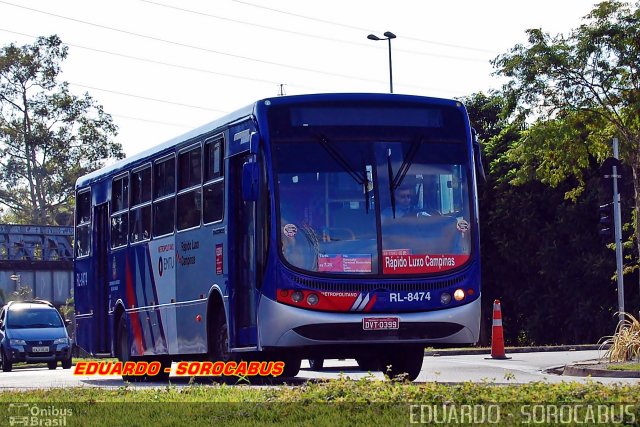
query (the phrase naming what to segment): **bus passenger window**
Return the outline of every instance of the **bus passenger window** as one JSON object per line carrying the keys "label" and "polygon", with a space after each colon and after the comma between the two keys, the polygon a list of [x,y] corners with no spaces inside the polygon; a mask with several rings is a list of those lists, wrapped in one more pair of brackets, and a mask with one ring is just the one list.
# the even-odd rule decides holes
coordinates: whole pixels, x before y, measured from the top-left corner
{"label": "bus passenger window", "polygon": [[127,216],[126,212],[119,215],[113,215],[111,218],[111,247],[114,248],[125,246],[127,243],[128,225]]}
{"label": "bus passenger window", "polygon": [[91,195],[90,191],[85,191],[78,194],[76,198],[76,218],[75,241],[75,253],[76,257],[81,257],[90,255],[91,240],[90,242],[91,230]]}
{"label": "bus passenger window", "polygon": [[154,231],[153,235],[155,237],[173,233],[174,229],[175,198],[171,197],[158,202],[154,202],[153,207]]}
{"label": "bus passenger window", "polygon": [[111,202],[111,248],[116,248],[126,246],[128,239],[128,212],[126,211],[129,206],[129,176],[127,175],[112,180]]}
{"label": "bus passenger window", "polygon": [[205,154],[204,163],[205,175],[204,177],[206,182],[223,176],[223,138],[219,136],[219,138],[207,141],[205,144]]}
{"label": "bus passenger window", "polygon": [[175,157],[170,158],[156,163],[154,169],[154,198],[158,198],[172,194],[175,192]]}
{"label": "bus passenger window", "polygon": [[184,152],[179,155],[179,190],[189,188],[201,184],[201,150],[199,146],[197,148]]}
{"label": "bus passenger window", "polygon": [[117,179],[114,179],[112,184],[111,201],[111,212],[114,213],[128,208],[129,204],[128,183],[128,175]]}
{"label": "bus passenger window", "polygon": [[151,201],[151,167],[149,166],[141,170],[131,174],[131,205],[134,206]]}
{"label": "bus passenger window", "polygon": [[224,181],[219,181],[211,184],[205,185],[203,199],[203,221],[205,224],[223,220],[224,204]]}
{"label": "bus passenger window", "polygon": [[201,208],[202,204],[201,199],[201,189],[187,192],[178,195],[178,204],[180,208],[177,212],[177,230],[183,230],[189,228],[195,227],[200,225]]}
{"label": "bus passenger window", "polygon": [[131,210],[129,218],[130,224],[129,228],[130,230],[130,242],[136,242],[150,239],[151,231],[151,206],[148,204],[145,206],[137,208]]}

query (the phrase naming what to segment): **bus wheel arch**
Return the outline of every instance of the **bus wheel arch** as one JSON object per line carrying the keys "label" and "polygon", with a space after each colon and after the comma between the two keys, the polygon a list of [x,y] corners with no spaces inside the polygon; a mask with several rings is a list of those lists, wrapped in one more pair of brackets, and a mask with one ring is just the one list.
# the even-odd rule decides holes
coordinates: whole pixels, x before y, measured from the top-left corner
{"label": "bus wheel arch", "polygon": [[208,356],[213,360],[217,360],[227,361],[231,359],[231,355],[228,349],[228,328],[224,304],[221,296],[217,290],[213,290],[210,294],[207,309],[207,342]]}

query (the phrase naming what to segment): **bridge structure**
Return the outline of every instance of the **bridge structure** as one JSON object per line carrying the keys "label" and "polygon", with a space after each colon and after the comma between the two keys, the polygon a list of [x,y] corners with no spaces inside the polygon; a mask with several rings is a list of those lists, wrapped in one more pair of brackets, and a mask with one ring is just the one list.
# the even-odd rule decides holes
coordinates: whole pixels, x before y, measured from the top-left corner
{"label": "bridge structure", "polygon": [[2,303],[2,293],[6,302],[13,292],[25,287],[31,289],[29,297],[47,300],[56,305],[63,305],[73,292],[73,251],[72,247],[73,227],[0,224],[0,291],[0,303]]}

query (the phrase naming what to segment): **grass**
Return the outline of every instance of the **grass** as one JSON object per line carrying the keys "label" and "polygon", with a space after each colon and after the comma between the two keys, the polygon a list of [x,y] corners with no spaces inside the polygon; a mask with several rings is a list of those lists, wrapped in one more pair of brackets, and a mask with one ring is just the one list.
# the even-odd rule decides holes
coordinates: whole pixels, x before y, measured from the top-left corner
{"label": "grass", "polygon": [[[602,408],[606,411],[615,411],[624,421],[632,423],[640,419],[640,385],[605,385],[598,383],[534,383],[522,385],[496,385],[489,383],[465,383],[452,385],[439,383],[414,384],[383,381],[366,378],[356,381],[343,377],[337,380],[305,383],[301,386],[260,387],[245,385],[231,386],[222,384],[189,386],[180,388],[173,386],[136,389],[126,386],[110,389],[89,387],[66,389],[60,388],[19,392],[7,391],[0,393],[0,423],[9,424],[2,414],[34,413],[43,408],[50,414],[66,412],[65,425],[120,425],[135,426],[149,425],[160,426],[217,424],[230,425],[320,425],[378,425],[409,424],[416,410],[427,408],[429,417],[436,408],[447,408],[448,413],[457,408],[493,408],[500,412],[500,424],[516,425],[526,420],[526,409],[539,405],[560,405],[565,408],[575,408],[583,414],[591,408]],[[24,409],[15,407],[17,401]],[[591,422],[603,419],[586,419]],[[467,424],[482,420],[474,419]]]}
{"label": "grass", "polygon": [[640,363],[623,363],[619,364],[612,364],[607,366],[607,369],[611,370],[626,371],[640,371]]}

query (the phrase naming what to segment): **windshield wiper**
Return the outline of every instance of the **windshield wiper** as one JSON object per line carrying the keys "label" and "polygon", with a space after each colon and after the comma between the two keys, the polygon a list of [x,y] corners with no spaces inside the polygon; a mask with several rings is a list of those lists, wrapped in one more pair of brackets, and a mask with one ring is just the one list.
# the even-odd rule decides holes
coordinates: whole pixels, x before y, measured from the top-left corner
{"label": "windshield wiper", "polygon": [[414,157],[417,153],[422,142],[422,137],[412,142],[406,157],[403,160],[403,162],[400,167],[397,174],[394,177],[391,159],[391,148],[388,148],[387,155],[387,163],[389,179],[389,184],[390,198],[393,217],[395,220],[395,208],[396,204],[395,195],[395,190],[401,185],[413,162]]}
{"label": "windshield wiper", "polygon": [[365,197],[365,211],[368,215],[369,209],[369,198],[368,189],[370,181],[369,180],[366,168],[366,163],[363,158],[363,167],[362,171],[358,171],[351,167],[348,161],[344,158],[340,152],[335,149],[324,135],[319,135],[318,139],[321,145],[338,165],[342,167],[352,178],[357,184],[362,185]]}

